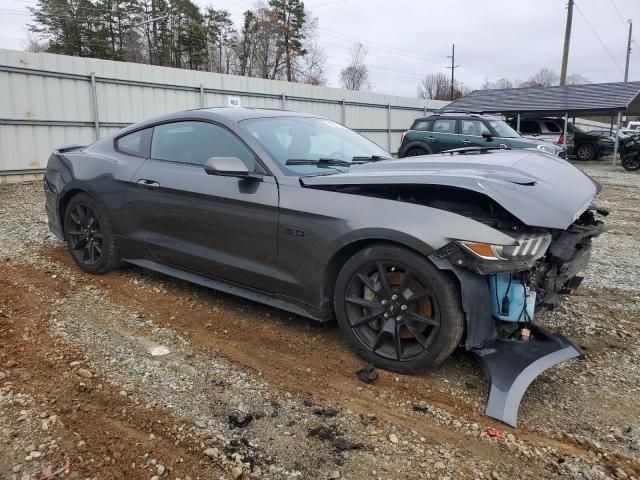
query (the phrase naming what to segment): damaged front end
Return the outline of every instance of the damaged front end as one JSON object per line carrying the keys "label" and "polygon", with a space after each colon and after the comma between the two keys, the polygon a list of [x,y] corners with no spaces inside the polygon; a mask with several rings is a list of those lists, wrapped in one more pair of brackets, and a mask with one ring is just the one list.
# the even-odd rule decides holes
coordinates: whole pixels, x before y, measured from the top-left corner
{"label": "damaged front end", "polygon": [[514,245],[492,245],[464,240],[454,241],[433,253],[430,258],[438,268],[453,271],[461,285],[463,306],[467,319],[466,347],[477,358],[491,385],[486,414],[516,427],[518,409],[521,399],[530,383],[543,371],[565,360],[581,356],[582,352],[571,340],[559,334],[552,334],[533,323],[534,315],[560,306],[562,296],[568,294],[582,282],[581,272],[586,268],[590,256],[592,239],[603,233],[603,222],[596,218],[596,213],[606,215],[607,211],[591,209],[586,210],[565,230],[537,228],[517,225],[503,231],[515,240]]}

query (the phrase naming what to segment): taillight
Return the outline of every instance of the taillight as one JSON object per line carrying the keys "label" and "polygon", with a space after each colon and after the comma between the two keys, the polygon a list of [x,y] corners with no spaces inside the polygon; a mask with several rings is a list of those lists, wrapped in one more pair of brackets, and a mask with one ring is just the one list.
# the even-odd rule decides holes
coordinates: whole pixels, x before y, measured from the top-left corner
{"label": "taillight", "polygon": [[561,134],[557,142],[557,144],[561,145],[564,144],[564,134]]}
{"label": "taillight", "polygon": [[401,145],[403,143],[406,132],[407,131],[403,132],[402,131],[400,140],[401,142],[400,141]]}

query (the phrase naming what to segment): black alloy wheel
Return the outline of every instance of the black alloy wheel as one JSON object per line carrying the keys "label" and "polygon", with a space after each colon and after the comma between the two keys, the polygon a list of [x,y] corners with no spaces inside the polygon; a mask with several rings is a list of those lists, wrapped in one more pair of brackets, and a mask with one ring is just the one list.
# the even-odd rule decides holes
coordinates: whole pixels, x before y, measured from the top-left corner
{"label": "black alloy wheel", "polygon": [[[428,260],[400,247],[385,246],[366,250],[370,255],[360,253],[353,257],[345,266],[339,276],[336,286],[336,314],[340,326],[355,349],[371,362],[381,367],[403,372],[413,372],[431,368],[442,362],[459,343],[463,328],[463,318],[456,286],[448,277],[429,264]],[[363,262],[366,256],[375,257]]]}
{"label": "black alloy wheel", "polygon": [[640,153],[634,153],[623,156],[622,161],[622,165],[625,170],[630,171],[636,171],[640,169]]}
{"label": "black alloy wheel", "polygon": [[69,213],[71,228],[67,232],[67,236],[73,256],[81,263],[90,266],[95,266],[100,260],[103,251],[102,244],[103,236],[101,230],[101,226],[96,213],[86,204],[78,203]]}
{"label": "black alloy wheel", "polygon": [[64,214],[64,231],[68,249],[77,265],[87,272],[95,274],[103,273],[117,267],[119,261],[117,254],[116,242],[109,221],[96,202],[88,194],[82,193],[74,196],[66,207]]}
{"label": "black alloy wheel", "polygon": [[414,358],[430,347],[440,326],[440,315],[429,285],[410,267],[393,262],[378,261],[363,266],[352,278],[347,289],[347,315],[351,326],[355,334],[370,352],[395,361],[405,361]]}

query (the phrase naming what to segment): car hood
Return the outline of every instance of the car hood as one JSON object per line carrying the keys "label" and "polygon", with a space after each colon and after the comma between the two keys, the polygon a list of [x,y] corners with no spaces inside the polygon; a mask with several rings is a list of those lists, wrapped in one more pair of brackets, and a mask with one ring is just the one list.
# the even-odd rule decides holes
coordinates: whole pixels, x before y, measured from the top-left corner
{"label": "car hood", "polygon": [[557,144],[554,143],[550,141],[538,138],[525,136],[520,136],[522,137],[514,138],[514,140],[515,140],[528,143],[532,145],[532,146],[543,145],[549,145],[555,147],[553,148],[559,149]]}
{"label": "car hood", "polygon": [[491,198],[525,224],[531,226],[565,229],[585,210],[590,206],[600,189],[600,185],[581,171],[563,159],[536,151],[514,150],[503,150],[487,153],[431,155],[357,165],[342,173],[301,177],[300,181],[303,187],[314,188],[330,188],[334,186],[361,185],[427,185],[448,186],[476,191]]}

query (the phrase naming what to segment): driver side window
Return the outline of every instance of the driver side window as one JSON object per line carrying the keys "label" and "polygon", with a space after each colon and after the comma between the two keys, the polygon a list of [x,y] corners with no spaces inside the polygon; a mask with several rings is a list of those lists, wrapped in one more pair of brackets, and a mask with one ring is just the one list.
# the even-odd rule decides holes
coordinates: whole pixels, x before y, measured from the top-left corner
{"label": "driver side window", "polygon": [[196,121],[184,121],[158,125],[154,127],[151,149],[151,159],[204,166],[210,157],[236,157],[243,161],[250,171],[254,171],[256,166],[255,158],[252,152],[233,134],[221,126],[206,122]]}

